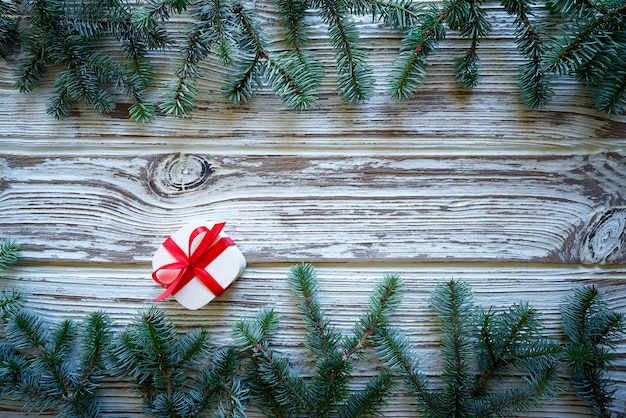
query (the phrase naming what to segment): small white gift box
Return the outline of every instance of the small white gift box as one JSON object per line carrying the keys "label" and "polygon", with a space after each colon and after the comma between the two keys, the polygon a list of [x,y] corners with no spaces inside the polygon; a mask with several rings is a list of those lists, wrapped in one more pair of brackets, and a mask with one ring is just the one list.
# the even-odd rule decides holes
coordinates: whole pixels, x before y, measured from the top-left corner
{"label": "small white gift box", "polygon": [[167,288],[155,301],[161,301],[172,295],[180,304],[189,309],[194,310],[202,307],[224,292],[243,272],[246,266],[246,260],[231,238],[227,237],[222,231],[225,223],[208,223],[196,221],[186,225],[170,236],[156,251],[152,260],[153,272],[152,276],[155,281]]}

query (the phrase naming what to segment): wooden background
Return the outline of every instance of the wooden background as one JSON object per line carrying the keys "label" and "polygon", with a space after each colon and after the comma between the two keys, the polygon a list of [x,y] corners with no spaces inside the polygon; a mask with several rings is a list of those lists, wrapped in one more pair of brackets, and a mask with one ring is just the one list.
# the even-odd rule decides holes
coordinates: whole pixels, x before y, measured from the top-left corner
{"label": "wooden background", "polygon": [[[512,21],[493,3],[488,7],[494,34],[479,47],[483,59],[481,85],[469,92],[455,85],[450,62],[468,42],[451,35],[430,58],[429,75],[417,97],[399,104],[387,97],[385,80],[400,43],[397,34],[366,21],[358,24],[377,79],[375,94],[367,105],[350,106],[337,97],[330,46],[325,41],[325,27],[311,17],[312,43],[326,70],[317,107],[304,113],[290,112],[270,92],[263,92],[248,105],[234,108],[219,93],[225,70],[207,62],[197,111],[187,120],[159,117],[146,127],[127,120],[123,107],[107,118],[80,109],[69,120],[57,121],[44,114],[50,90],[44,88],[26,96],[13,89],[13,62],[0,62],[0,236],[10,235],[24,246],[21,264],[2,274],[1,288],[18,287],[28,294],[30,306],[54,320],[100,309],[108,311],[120,329],[139,308],[149,306],[162,289],[150,279],[152,254],[167,236],[191,219],[222,220],[249,262],[246,272],[223,296],[199,311],[187,311],[170,299],[162,304],[183,330],[198,326],[209,328],[217,343],[228,342],[233,322],[253,316],[262,306],[273,306],[282,314],[282,327],[275,347],[292,358],[295,369],[305,374],[302,325],[285,282],[286,272],[295,262],[311,262],[319,269],[323,305],[338,326],[348,329],[364,308],[371,290],[384,274],[397,273],[405,280],[407,292],[393,321],[407,330],[423,357],[423,370],[437,378],[439,335],[428,297],[435,284],[455,277],[473,285],[478,303],[500,309],[524,299],[543,312],[547,335],[560,339],[558,305],[575,285],[594,283],[602,289],[610,307],[626,313],[626,117],[609,117],[593,110],[594,92],[568,79],[556,80],[554,101],[543,111],[527,110],[517,95],[516,67],[520,60],[515,50]],[[106,381],[102,417],[141,417],[140,404],[124,382]],[[527,414],[531,417],[581,417],[589,414],[573,392],[565,390],[560,399]],[[617,368],[610,375],[617,381],[616,410],[626,411],[626,340],[617,345]],[[413,402],[400,389],[386,407],[386,416],[417,416]],[[161,69],[157,85],[171,75],[172,55],[154,56]],[[0,401],[2,417],[26,416],[15,402]],[[264,1],[259,3],[265,17],[273,18]]]}

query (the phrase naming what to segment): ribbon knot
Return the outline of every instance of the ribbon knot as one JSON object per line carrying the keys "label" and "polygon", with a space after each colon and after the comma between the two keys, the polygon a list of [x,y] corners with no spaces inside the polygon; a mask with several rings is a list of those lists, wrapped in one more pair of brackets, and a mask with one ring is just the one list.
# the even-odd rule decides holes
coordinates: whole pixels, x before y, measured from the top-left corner
{"label": "ribbon knot", "polygon": [[[158,268],[152,274],[153,280],[166,287],[165,291],[153,300],[161,301],[176,293],[196,276],[215,296],[220,296],[225,290],[205,268],[229,246],[235,245],[231,238],[225,237],[219,238],[219,235],[226,223],[222,222],[214,225],[212,229],[202,226],[194,229],[190,235],[188,242],[188,248],[186,252],[178,246],[170,236],[162,245],[177,261]],[[179,271],[173,280],[171,274],[162,274],[168,271]],[[196,238],[200,239],[199,244],[193,249]]]}

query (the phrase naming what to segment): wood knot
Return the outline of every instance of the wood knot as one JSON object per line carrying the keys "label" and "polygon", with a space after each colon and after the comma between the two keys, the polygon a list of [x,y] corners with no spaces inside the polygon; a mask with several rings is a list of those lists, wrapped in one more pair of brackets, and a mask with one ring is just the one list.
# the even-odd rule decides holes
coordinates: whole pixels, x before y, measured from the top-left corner
{"label": "wood knot", "polygon": [[626,207],[619,207],[610,209],[595,217],[584,240],[581,250],[581,261],[585,264],[601,264],[621,262],[626,261]]}
{"label": "wood knot", "polygon": [[211,165],[204,157],[198,155],[188,154],[176,154],[167,157],[160,161],[153,170],[151,185],[155,192],[162,195],[170,195],[193,190],[198,188],[206,182],[214,171]]}

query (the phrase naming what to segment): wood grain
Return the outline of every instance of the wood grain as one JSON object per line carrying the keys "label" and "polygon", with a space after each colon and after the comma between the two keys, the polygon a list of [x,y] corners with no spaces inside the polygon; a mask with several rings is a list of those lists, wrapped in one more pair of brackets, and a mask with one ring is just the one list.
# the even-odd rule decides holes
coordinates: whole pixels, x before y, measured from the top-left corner
{"label": "wood grain", "polygon": [[[41,88],[30,94],[22,94],[13,88],[15,81],[15,61],[0,61],[0,86],[3,96],[3,105],[0,109],[0,134],[39,148],[45,144],[63,147],[107,142],[120,137],[157,145],[169,142],[171,138],[184,138],[182,146],[192,137],[197,144],[227,139],[229,150],[245,147],[251,141],[266,146],[293,147],[304,141],[313,149],[335,148],[345,140],[356,149],[374,143],[400,140],[405,146],[416,147],[420,139],[449,138],[452,143],[490,138],[537,139],[566,143],[571,139],[601,139],[623,139],[626,134],[626,115],[610,117],[594,110],[595,92],[566,77],[554,80],[555,99],[543,110],[530,110],[522,103],[518,94],[518,66],[523,63],[516,49],[513,17],[507,15],[498,4],[487,4],[485,9],[493,29],[490,37],[482,41],[478,50],[481,60],[481,82],[474,90],[464,90],[457,85],[452,74],[452,60],[463,54],[468,42],[452,30],[429,58],[428,75],[417,95],[408,101],[397,103],[387,93],[389,72],[399,52],[401,33],[383,26],[367,17],[356,19],[362,43],[368,54],[368,60],[376,80],[371,99],[364,105],[348,105],[338,96],[334,55],[327,38],[327,28],[312,12],[308,19],[309,50],[319,58],[324,74],[319,90],[319,99],[312,110],[304,112],[288,111],[283,103],[264,87],[250,103],[240,106],[231,105],[221,93],[224,78],[231,70],[211,60],[203,62],[198,83],[199,96],[196,110],[189,121],[160,116],[149,126],[137,125],[127,119],[127,103],[120,103],[119,108],[108,117],[96,115],[88,109],[79,107],[69,119],[61,121],[45,116],[46,103],[53,94],[52,74],[43,80]],[[158,104],[180,58],[175,47],[152,55],[156,78],[148,96]],[[257,1],[257,6],[267,24],[269,50],[278,53],[286,49],[280,40],[280,29],[275,26],[276,15],[269,1]],[[167,26],[177,40],[190,22],[183,17],[178,17]],[[333,138],[329,141],[317,142],[317,138]]]}
{"label": "wood grain", "polygon": [[[526,301],[541,312],[546,337],[563,340],[560,324],[559,305],[574,286],[595,283],[601,289],[610,308],[620,311],[626,311],[626,289],[623,285],[626,275],[623,268],[604,268],[566,269],[559,266],[469,266],[445,264],[398,264],[382,263],[378,267],[367,264],[325,264],[316,265],[320,283],[320,303],[334,325],[347,333],[367,305],[370,292],[385,274],[398,274],[404,282],[403,300],[390,321],[406,330],[419,356],[424,371],[435,383],[441,363],[439,345],[441,337],[437,320],[430,307],[430,293],[436,284],[452,278],[463,280],[473,286],[476,304],[496,310],[507,309],[511,304]],[[73,267],[39,264],[16,266],[3,280],[3,285],[27,289],[30,298],[28,305],[54,322],[64,318],[81,319],[85,312],[104,309],[111,315],[116,329],[122,328],[139,309],[150,305],[161,290],[151,280],[149,267],[114,266]],[[223,296],[199,311],[187,311],[171,299],[161,304],[175,319],[177,325],[182,332],[201,327],[210,331],[216,346],[233,343],[230,331],[237,321],[252,317],[261,307],[273,307],[280,315],[281,325],[272,347],[290,359],[294,371],[304,376],[309,375],[312,360],[304,348],[304,325],[296,308],[298,300],[289,292],[285,279],[290,265],[271,265],[249,265],[243,276],[232,285]],[[139,402],[131,396],[128,383],[107,378],[103,390],[103,416],[141,416]],[[588,415],[580,400],[566,391],[561,398],[523,416],[536,417],[582,417]],[[621,340],[617,348],[617,370],[610,373],[617,386],[618,407],[623,407],[626,390],[626,341]],[[386,416],[414,417],[416,412],[410,398],[400,386],[386,409]],[[355,369],[354,384],[361,384],[372,370],[367,366]],[[8,412],[13,404],[2,401],[0,405],[0,413]],[[375,355],[369,351],[368,360],[376,364]]]}
{"label": "wood grain", "polygon": [[7,233],[21,237],[27,259],[85,262],[147,263],[159,243],[189,219],[200,218],[231,223],[227,228],[250,262],[323,261],[474,261],[615,264],[625,262],[626,155],[613,152],[590,155],[501,157],[485,156],[449,157],[398,156],[362,157],[225,156],[192,154],[154,155],[138,157],[38,157],[6,156],[0,160],[3,187],[0,193],[0,217]]}
{"label": "wood grain", "polygon": [[[326,28],[312,12],[308,17],[311,51],[319,57],[324,73],[316,106],[307,112],[291,112],[266,88],[251,103],[233,107],[219,92],[228,69],[209,61],[203,63],[197,107],[190,120],[159,116],[150,125],[139,125],[127,119],[128,103],[123,102],[106,118],[79,107],[68,120],[58,121],[44,114],[52,91],[52,74],[32,95],[15,91],[15,61],[0,61],[0,237],[10,235],[25,247],[20,265],[0,274],[0,288],[19,287],[29,296],[29,306],[55,321],[68,317],[80,320],[89,311],[106,309],[120,330],[137,310],[148,305],[162,290],[150,279],[150,258],[160,243],[179,226],[194,218],[225,220],[227,233],[234,238],[249,262],[247,271],[224,295],[199,311],[187,311],[171,300],[162,304],[183,332],[198,326],[208,328],[217,344],[229,343],[232,324],[270,304],[280,313],[282,327],[274,347],[290,359],[295,370],[306,376],[311,365],[303,347],[303,326],[284,278],[291,263],[309,261],[319,269],[322,305],[339,329],[348,330],[363,310],[374,285],[386,273],[400,274],[405,283],[404,300],[392,321],[409,332],[428,375],[437,382],[440,366],[438,322],[429,305],[429,295],[436,283],[456,277],[472,284],[478,303],[500,309],[524,299],[543,312],[546,336],[562,340],[558,306],[574,286],[593,283],[602,289],[611,308],[626,314],[626,115],[609,117],[594,110],[595,92],[566,77],[554,80],[555,98],[544,110],[530,110],[521,103],[517,90],[517,66],[522,62],[515,49],[513,19],[496,3],[484,3],[494,33],[480,44],[481,84],[471,91],[457,87],[450,62],[468,46],[453,30],[430,58],[427,77],[415,98],[399,104],[388,97],[386,80],[399,49],[400,35],[364,18],[357,21],[376,81],[370,102],[351,106],[337,97],[333,52],[326,39]],[[103,417],[141,417],[141,406],[125,382],[107,378],[103,390]],[[523,416],[539,418],[581,418],[590,414],[570,389],[558,399]],[[175,48],[153,55],[156,77],[149,95],[157,102],[176,65]],[[616,382],[616,411],[626,412],[626,339],[617,342],[617,363],[610,375]],[[416,417],[413,402],[400,387],[385,409],[385,417]],[[28,417],[17,402],[0,400],[0,415],[7,418]],[[269,26],[270,51],[284,51],[276,28]],[[181,15],[167,25],[178,39],[188,21]],[[269,0],[256,1],[263,18],[276,22]],[[356,370],[355,385],[361,385],[372,371],[365,366]]]}

